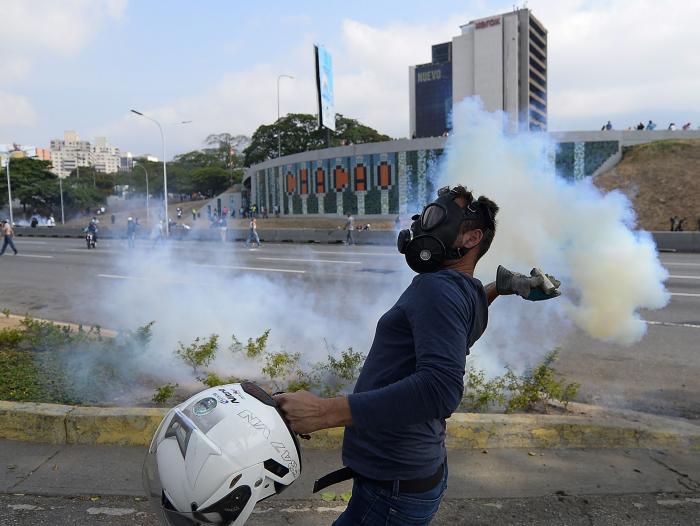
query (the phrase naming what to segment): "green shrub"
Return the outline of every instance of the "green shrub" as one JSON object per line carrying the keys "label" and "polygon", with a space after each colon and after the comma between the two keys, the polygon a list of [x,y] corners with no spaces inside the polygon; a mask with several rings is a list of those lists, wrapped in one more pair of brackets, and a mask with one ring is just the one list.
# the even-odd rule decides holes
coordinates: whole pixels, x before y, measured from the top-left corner
{"label": "green shrub", "polygon": [[340,357],[336,358],[329,354],[326,362],[315,364],[314,371],[315,384],[322,386],[320,392],[321,396],[328,397],[338,396],[349,384],[356,380],[366,357],[364,354],[353,351],[352,347],[341,352]]}
{"label": "green shrub", "polygon": [[532,411],[538,409],[547,410],[548,403],[553,400],[563,402],[565,407],[576,395],[580,386],[576,383],[566,384],[563,379],[559,380],[555,377],[556,371],[552,364],[558,359],[559,349],[555,349],[546,355],[542,363],[532,370],[528,370],[525,374],[518,377],[513,376],[508,387],[511,394],[507,407],[507,412],[518,410]]}
{"label": "green shrub", "polygon": [[167,403],[175,394],[175,389],[180,386],[177,384],[171,384],[169,383],[162,386],[156,388],[153,397],[152,395],[152,400],[154,403],[163,404]]}
{"label": "green shrub", "polygon": [[218,350],[218,335],[211,335],[205,340],[198,337],[189,345],[185,346],[182,342],[178,342],[178,347],[176,354],[178,357],[192,368],[195,376],[199,367],[208,366],[214,359]]}
{"label": "green shrub", "polygon": [[247,358],[256,358],[263,355],[265,353],[269,337],[270,329],[267,329],[262,335],[254,339],[253,338],[249,338],[245,346],[237,339],[235,335],[232,335],[232,343],[230,347],[230,350],[235,353],[240,352],[245,352]]}
{"label": "green shrub", "polygon": [[506,412],[542,410],[546,412],[550,401],[554,400],[562,402],[567,409],[569,403],[577,394],[580,386],[576,383],[566,383],[564,379],[557,379],[558,374],[553,365],[558,358],[559,349],[555,349],[546,355],[542,362],[537,367],[526,371],[523,375],[518,375],[508,368],[504,374],[487,380],[484,371],[471,368],[467,370],[465,385],[465,391],[461,405],[463,409],[477,412],[495,408],[504,408]]}
{"label": "green shrub", "polygon": [[465,391],[462,402],[461,407],[469,411],[480,412],[495,407],[500,407],[504,405],[506,401],[506,395],[505,390],[507,383],[506,375],[496,377],[490,380],[486,380],[485,371],[475,369],[471,366],[467,371],[465,385]]}
{"label": "green shrub", "polygon": [[245,380],[232,376],[227,378],[223,378],[217,374],[213,372],[207,372],[203,377],[199,377],[196,379],[209,388],[233,383],[239,383]]}
{"label": "green shrub", "polygon": [[278,390],[288,390],[289,384],[303,383],[306,378],[300,367],[300,363],[301,353],[289,353],[284,351],[273,353],[266,353],[265,358],[264,365],[261,370],[263,374],[273,381]]}

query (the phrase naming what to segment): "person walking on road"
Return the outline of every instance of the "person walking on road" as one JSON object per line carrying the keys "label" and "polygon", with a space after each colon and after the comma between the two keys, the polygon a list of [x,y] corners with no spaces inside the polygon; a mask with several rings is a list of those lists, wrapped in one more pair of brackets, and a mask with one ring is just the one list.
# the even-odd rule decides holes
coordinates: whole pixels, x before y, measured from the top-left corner
{"label": "person walking on road", "polygon": [[[529,301],[549,300],[558,296],[559,281],[535,269],[527,276],[498,267],[496,281],[485,286],[473,276],[477,262],[488,250],[495,235],[498,206],[485,196],[475,199],[465,187],[441,189],[435,202],[429,204],[410,230],[403,230],[398,237],[399,249],[412,269],[419,273],[394,305],[378,321],[374,339],[352,395],[322,398],[306,391],[280,394],[274,397],[293,431],[304,434],[331,427],[345,426],[342,457],[345,468],[326,475],[315,483],[314,492],[344,480],[353,479],[352,495],[346,509],[334,522],[334,526],[367,525],[428,525],[437,512],[447,486],[448,470],[445,442],[446,419],[457,409],[463,397],[466,360],[469,350],[485,331],[488,319],[488,306],[500,295],[516,294]],[[414,242],[419,235],[421,239],[432,238],[435,244],[446,248],[439,253],[426,250],[424,244]]]}
{"label": "person walking on road", "polygon": [[344,228],[347,232],[346,239],[346,245],[354,245],[356,244],[354,236],[354,229],[355,231],[354,222],[354,217],[348,211],[347,215],[347,219]]}
{"label": "person walking on road", "polygon": [[0,251],[0,256],[3,255],[7,247],[10,246],[14,252],[15,255],[19,254],[13,242],[14,232],[12,226],[9,221],[3,219],[2,224],[2,231],[4,239],[3,245]]}
{"label": "person walking on road", "polygon": [[136,224],[132,217],[128,217],[127,224],[127,234],[128,248],[135,248],[135,242]]}
{"label": "person walking on road", "polygon": [[153,242],[153,247],[154,249],[157,244],[164,242],[164,224],[163,220],[160,220],[158,224],[156,226],[154,244]]}
{"label": "person walking on road", "polygon": [[260,240],[257,231],[257,224],[256,219],[253,215],[250,220],[249,225],[249,234],[246,243],[249,247],[254,241],[259,248],[261,245]]}

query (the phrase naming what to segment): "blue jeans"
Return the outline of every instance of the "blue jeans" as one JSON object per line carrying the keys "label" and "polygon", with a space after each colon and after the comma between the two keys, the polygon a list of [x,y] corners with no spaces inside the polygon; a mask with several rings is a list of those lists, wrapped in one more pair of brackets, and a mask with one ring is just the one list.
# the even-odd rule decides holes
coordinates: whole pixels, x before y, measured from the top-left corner
{"label": "blue jeans", "polygon": [[2,248],[0,252],[0,255],[3,255],[8,245],[13,250],[15,254],[17,254],[17,250],[13,242],[13,240],[11,236],[5,235],[3,244]]}
{"label": "blue jeans", "polygon": [[370,482],[359,479],[355,479],[353,486],[352,495],[347,508],[333,524],[333,526],[392,526],[415,525],[428,525],[438,510],[445,491],[447,487],[447,465],[446,463],[442,480],[431,490],[421,493],[401,493],[400,488],[400,483],[395,480],[393,490],[384,489]]}

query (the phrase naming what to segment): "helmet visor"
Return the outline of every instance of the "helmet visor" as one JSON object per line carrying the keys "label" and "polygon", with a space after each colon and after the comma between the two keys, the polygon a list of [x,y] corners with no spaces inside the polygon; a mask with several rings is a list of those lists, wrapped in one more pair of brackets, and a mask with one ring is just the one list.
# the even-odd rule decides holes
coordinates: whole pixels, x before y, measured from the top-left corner
{"label": "helmet visor", "polygon": [[421,228],[425,231],[429,231],[434,229],[444,222],[447,216],[447,212],[443,205],[436,203],[432,203],[425,208],[421,216]]}

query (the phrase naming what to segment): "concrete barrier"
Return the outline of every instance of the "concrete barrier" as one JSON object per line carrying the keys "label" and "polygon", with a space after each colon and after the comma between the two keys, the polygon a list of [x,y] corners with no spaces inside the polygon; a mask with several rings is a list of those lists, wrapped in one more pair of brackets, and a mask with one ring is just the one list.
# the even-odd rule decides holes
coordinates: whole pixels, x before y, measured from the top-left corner
{"label": "concrete barrier", "polygon": [[[665,417],[629,411],[614,412],[591,406],[574,404],[575,414],[552,415],[534,414],[479,414],[457,413],[447,420],[446,438],[447,448],[454,449],[526,448],[681,448],[700,452],[700,427],[680,418]],[[61,405],[0,401],[0,438],[20,441],[62,444],[87,444],[148,445],[167,409],[131,407],[77,407]],[[343,428],[333,428],[313,433],[310,441],[302,441],[304,447],[315,449],[336,449],[342,446]]]}
{"label": "concrete barrier", "polygon": [[[295,229],[257,229],[262,242],[279,243],[283,242],[302,243],[339,243],[345,240],[346,234],[344,230],[299,228]],[[68,227],[39,227],[35,228],[27,227],[18,227],[15,234],[19,237],[83,238],[84,234],[83,229]],[[362,244],[385,245],[391,245],[395,243],[396,235],[393,231],[362,231],[356,230],[355,239]],[[214,228],[197,228],[190,230],[183,234],[179,232],[172,234],[173,240],[220,241],[221,237],[220,229]],[[124,228],[112,229],[104,227],[99,230],[98,237],[104,239],[126,239]],[[228,228],[226,234],[226,238],[228,242],[245,241],[248,236],[248,229],[238,228]],[[140,239],[146,239],[150,237],[150,231],[142,231],[136,236]]]}
{"label": "concrete barrier", "polygon": [[670,232],[656,231],[652,233],[658,249],[662,250],[695,253],[700,252],[700,232]]}
{"label": "concrete barrier", "polygon": [[[319,243],[323,244],[344,242],[347,233],[343,230],[299,228],[297,229],[257,229],[262,242],[279,243]],[[659,250],[700,253],[700,232],[675,232],[655,231],[651,233]],[[20,237],[49,237],[82,238],[84,234],[81,228],[61,227],[39,227],[35,228],[21,227],[16,229],[16,235]],[[355,230],[355,238],[359,244],[395,246],[396,241],[396,232],[387,230],[375,230],[363,231]],[[219,229],[197,228],[189,231],[185,234],[173,234],[173,240],[217,241],[221,239]],[[248,236],[248,230],[241,228],[228,228],[226,235],[227,242],[244,242]],[[99,237],[107,239],[125,239],[125,229],[111,229],[105,227],[100,229]],[[145,239],[150,236],[150,232],[140,231],[138,239]]]}

